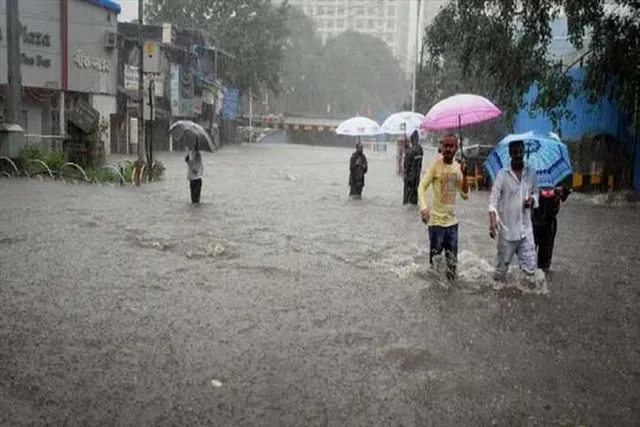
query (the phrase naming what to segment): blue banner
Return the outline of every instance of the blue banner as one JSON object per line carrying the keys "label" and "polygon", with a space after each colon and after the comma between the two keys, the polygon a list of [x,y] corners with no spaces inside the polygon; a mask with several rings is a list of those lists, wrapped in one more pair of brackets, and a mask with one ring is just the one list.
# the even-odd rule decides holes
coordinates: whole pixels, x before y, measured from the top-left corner
{"label": "blue banner", "polygon": [[239,110],[239,90],[234,88],[228,87],[223,88],[224,93],[222,109],[222,113],[224,120],[234,120],[237,118]]}

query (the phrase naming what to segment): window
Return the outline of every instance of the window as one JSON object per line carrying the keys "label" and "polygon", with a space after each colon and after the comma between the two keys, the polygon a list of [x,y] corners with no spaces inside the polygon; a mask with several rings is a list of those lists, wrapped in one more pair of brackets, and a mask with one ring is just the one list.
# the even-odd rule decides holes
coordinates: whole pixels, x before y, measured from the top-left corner
{"label": "window", "polygon": [[374,21],[370,19],[368,20],[367,21],[367,28],[369,29],[373,29],[374,27]]}
{"label": "window", "polygon": [[364,21],[360,20],[357,20],[355,25],[356,29],[363,29],[364,27]]}
{"label": "window", "polygon": [[334,29],[335,27],[335,22],[332,20],[330,20],[326,22],[326,28],[329,29]]}
{"label": "window", "polygon": [[317,6],[316,9],[316,14],[319,15],[324,15],[325,11],[324,7],[322,6]]}
{"label": "window", "polygon": [[395,16],[395,7],[393,6],[389,6],[387,9],[387,16],[391,17],[394,16]]}
{"label": "window", "polygon": [[343,19],[339,19],[336,24],[337,29],[344,29],[345,25],[345,20]]}
{"label": "window", "polygon": [[394,21],[390,20],[388,20],[386,25],[387,29],[387,30],[392,31],[394,30]]}

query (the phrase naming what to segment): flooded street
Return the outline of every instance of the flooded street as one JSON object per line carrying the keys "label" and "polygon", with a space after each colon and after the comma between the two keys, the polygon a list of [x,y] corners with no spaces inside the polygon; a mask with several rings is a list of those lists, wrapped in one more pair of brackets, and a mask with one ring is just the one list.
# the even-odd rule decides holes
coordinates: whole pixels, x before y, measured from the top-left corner
{"label": "flooded street", "polygon": [[362,202],[348,201],[348,149],[285,145],[234,146],[213,154],[206,153],[201,207],[191,207],[182,153],[160,156],[168,169],[165,181],[140,187],[77,185],[26,179],[0,179],[0,425],[430,426],[637,425],[640,419],[640,209],[605,206],[569,199],[559,214],[558,237],[546,296],[492,290],[490,280],[495,249],[488,235],[487,192],[473,192],[468,202],[459,201],[460,237],[460,280],[447,291],[427,269],[427,237],[416,208],[402,207],[402,182],[394,173],[394,152],[368,153],[369,168]]}

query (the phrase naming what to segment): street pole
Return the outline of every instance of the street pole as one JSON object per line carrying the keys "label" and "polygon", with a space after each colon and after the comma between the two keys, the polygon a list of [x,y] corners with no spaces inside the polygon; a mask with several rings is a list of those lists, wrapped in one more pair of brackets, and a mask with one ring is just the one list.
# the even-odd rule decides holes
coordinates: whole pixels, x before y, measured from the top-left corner
{"label": "street pole", "polygon": [[147,136],[149,140],[148,143],[148,163],[147,167],[149,168],[149,182],[153,179],[152,173],[153,161],[153,129],[154,121],[155,93],[155,75],[151,75],[149,82],[149,112],[150,110],[149,119],[149,132]]}
{"label": "street pole", "polygon": [[249,94],[249,142],[251,145],[252,139],[252,126],[253,106],[253,101],[252,103],[253,97],[252,90],[250,87]]}
{"label": "street pole", "polygon": [[21,66],[22,62],[20,48],[20,31],[19,9],[18,0],[7,0],[6,5],[6,23],[8,78],[7,119],[9,124],[18,124],[21,110],[21,84]]}
{"label": "street pole", "polygon": [[138,142],[138,160],[142,163],[144,160],[145,147],[144,114],[144,72],[143,68],[144,58],[144,45],[143,24],[144,4],[144,0],[138,0],[138,13],[139,35],[139,82],[138,89],[139,105]]}
{"label": "street pole", "polygon": [[7,0],[6,13],[7,62],[8,76],[7,111],[6,123],[0,123],[0,156],[6,156],[10,158],[14,158],[18,157],[25,143],[25,133],[19,123],[22,102],[21,95],[21,88],[22,84],[21,73],[21,67],[20,36],[21,29],[19,17],[19,9],[18,0]]}
{"label": "street pole", "polygon": [[415,112],[416,102],[416,82],[417,78],[418,58],[418,52],[419,36],[421,32],[420,28],[421,6],[421,0],[417,0],[416,29],[414,56],[413,76],[412,77],[412,99],[411,106],[412,112]]}

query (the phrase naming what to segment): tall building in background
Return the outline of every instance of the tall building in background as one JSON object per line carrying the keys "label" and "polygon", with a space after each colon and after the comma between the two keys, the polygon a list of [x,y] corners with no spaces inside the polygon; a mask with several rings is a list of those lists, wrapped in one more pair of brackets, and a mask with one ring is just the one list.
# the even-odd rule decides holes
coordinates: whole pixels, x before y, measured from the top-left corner
{"label": "tall building in background", "polygon": [[414,58],[415,52],[417,15],[419,12],[421,13],[418,40],[418,55],[419,55],[425,33],[425,28],[431,24],[441,9],[449,4],[452,0],[420,0],[420,12],[418,9],[418,0],[399,0],[399,3],[403,3],[409,10],[410,17],[408,23],[408,36],[406,48],[406,55],[410,58]]}
{"label": "tall building in background", "polygon": [[328,39],[348,30],[352,30],[379,38],[387,44],[403,69],[410,71],[415,57],[408,53],[407,47],[411,36],[409,26],[411,19],[411,11],[410,4],[415,0],[288,0],[289,5],[300,7],[315,22],[317,30],[324,43]]}

